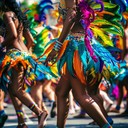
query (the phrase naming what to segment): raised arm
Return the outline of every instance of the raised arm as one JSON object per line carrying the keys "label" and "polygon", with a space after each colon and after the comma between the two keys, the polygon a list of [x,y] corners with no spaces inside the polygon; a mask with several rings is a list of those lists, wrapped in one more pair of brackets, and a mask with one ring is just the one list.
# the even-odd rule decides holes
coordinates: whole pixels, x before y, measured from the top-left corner
{"label": "raised arm", "polygon": [[48,56],[46,60],[45,64],[48,65],[49,61],[53,63],[53,64],[57,61],[56,59],[58,58],[56,58],[59,51],[65,39],[74,25],[75,23],[76,18],[77,14],[76,6],[75,5],[75,1],[73,0],[65,0],[65,2],[67,10],[67,15],[64,21],[64,22],[63,26],[62,31],[58,39],[59,40],[55,42],[57,43],[55,44],[53,49],[49,55]]}
{"label": "raised arm", "polygon": [[29,30],[30,29],[24,29],[23,34],[24,37],[26,41],[26,45],[28,49],[28,50],[32,47],[34,46],[34,39],[32,35]]}
{"label": "raised arm", "polygon": [[11,44],[13,39],[14,41],[17,37],[17,30],[15,25],[12,19],[12,15],[11,17],[10,12],[9,14],[8,12],[4,14],[3,19],[4,22],[6,26],[6,37],[3,43],[2,42],[2,46],[7,46],[11,45],[10,42]]}
{"label": "raised arm", "polygon": [[67,15],[63,25],[63,28],[58,40],[58,42],[59,40],[62,44],[63,42],[67,36],[73,26],[75,22],[76,14],[77,14],[74,0],[65,0],[65,2],[67,10]]}

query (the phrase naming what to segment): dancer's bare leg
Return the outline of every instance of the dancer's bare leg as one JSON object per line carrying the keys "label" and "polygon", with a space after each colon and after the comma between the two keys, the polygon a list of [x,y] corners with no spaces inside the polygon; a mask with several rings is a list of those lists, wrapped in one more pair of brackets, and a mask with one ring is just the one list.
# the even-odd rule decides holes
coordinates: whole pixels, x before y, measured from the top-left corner
{"label": "dancer's bare leg", "polygon": [[117,99],[117,103],[115,108],[111,108],[110,111],[110,112],[114,112],[119,113],[120,109],[120,107],[123,97],[124,93],[123,90],[124,84],[124,80],[122,81],[118,81],[117,86],[118,84],[119,91],[119,95]]}
{"label": "dancer's bare leg", "polygon": [[52,88],[52,81],[50,80],[45,80],[43,84],[43,94],[45,94],[50,101],[51,102],[51,106],[50,117],[53,118],[56,116],[56,107],[55,94],[55,89]]}
{"label": "dancer's bare leg", "polygon": [[31,89],[31,93],[30,91],[31,96],[36,103],[41,110],[42,108],[42,104],[43,100],[42,95],[42,86],[43,86],[42,82],[38,81],[36,81],[36,85],[32,86]]}
{"label": "dancer's bare leg", "polygon": [[55,101],[55,94],[51,87],[52,81],[50,80],[45,80],[44,84],[43,85],[43,91],[46,95],[50,101]]}
{"label": "dancer's bare leg", "polygon": [[24,78],[23,80],[24,68],[20,66],[19,66],[18,70],[13,69],[11,79],[11,83],[8,88],[8,91],[13,93],[12,94],[12,95],[17,97],[20,101],[34,112],[36,113],[36,114],[39,118],[38,117],[39,123],[39,128],[41,128],[43,125],[45,119],[47,115],[47,113],[42,111],[36,104],[33,100],[30,95],[23,90],[23,86]]}
{"label": "dancer's bare leg", "polygon": [[[99,74],[99,78],[95,81],[94,85],[89,86],[88,84],[87,89],[89,95],[90,95],[99,106],[102,112],[106,119],[108,117],[107,113],[103,105],[103,101],[102,97],[99,92],[99,85],[101,81],[101,77]],[[88,77],[88,80],[89,82],[90,80],[89,79],[92,79],[92,77]]]}
{"label": "dancer's bare leg", "polygon": [[77,79],[73,78],[75,77],[70,76],[71,83],[72,87],[72,91],[75,99],[76,99],[83,109],[85,109],[85,110],[89,115],[93,120],[94,118],[94,122],[95,120],[99,126],[102,127],[106,124],[108,123],[106,119],[103,115],[99,107],[91,97],[86,93],[85,89],[85,85],[84,84],[80,84],[82,83]]}
{"label": "dancer's bare leg", "polygon": [[97,96],[91,96],[99,106],[102,112],[106,119],[108,117],[107,113],[103,105],[103,100],[100,94],[95,95]]}
{"label": "dancer's bare leg", "polygon": [[123,81],[124,87],[125,85],[126,93],[126,107],[124,112],[119,115],[123,117],[126,116],[128,116],[128,76],[126,76]]}
{"label": "dancer's bare leg", "polygon": [[9,94],[15,109],[18,119],[18,125],[22,126],[23,125],[25,124],[24,117],[22,109],[22,104],[18,98],[13,96],[12,92],[10,91],[9,90]]}
{"label": "dancer's bare leg", "polygon": [[3,106],[4,102],[4,93],[0,88],[0,111],[3,110],[4,110],[4,104]]}
{"label": "dancer's bare leg", "polygon": [[104,102],[105,102],[105,106],[108,106],[105,108],[107,113],[110,111],[110,107],[112,106],[113,102],[109,97],[106,91],[100,90],[99,91],[99,92],[102,97]]}
{"label": "dancer's bare leg", "polygon": [[[43,85],[44,81],[37,81],[35,86],[32,86],[30,94],[31,94],[31,96],[35,102],[42,111],[46,111],[48,115],[48,111],[43,101]],[[36,117],[36,116],[33,112],[33,116]]]}
{"label": "dancer's bare leg", "polygon": [[69,90],[70,92],[71,88],[69,81],[69,76],[67,75],[63,76],[62,76],[59,82],[59,83],[56,88],[57,102],[57,127],[60,128],[64,128],[66,120],[68,114],[69,106],[69,97],[68,99],[69,95]]}
{"label": "dancer's bare leg", "polygon": [[119,81],[118,85],[119,89],[119,96],[117,100],[117,105],[120,106],[123,98],[124,93],[123,90],[124,85],[124,81]]}

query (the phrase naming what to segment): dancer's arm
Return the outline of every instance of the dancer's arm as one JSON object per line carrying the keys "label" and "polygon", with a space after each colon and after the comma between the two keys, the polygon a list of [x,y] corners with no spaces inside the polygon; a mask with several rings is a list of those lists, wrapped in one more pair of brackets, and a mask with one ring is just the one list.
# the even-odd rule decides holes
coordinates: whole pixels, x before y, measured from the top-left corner
{"label": "dancer's arm", "polygon": [[34,46],[34,39],[32,35],[29,30],[30,29],[24,29],[23,34],[24,37],[26,41],[26,45],[28,49],[29,49]]}
{"label": "dancer's arm", "polygon": [[16,39],[18,34],[17,35],[17,30],[13,20],[12,19],[11,15],[10,17],[10,12],[9,14],[8,12],[3,15],[3,20],[6,26],[6,32],[7,30],[6,35],[6,37],[3,43],[2,42],[2,46],[6,46],[11,45],[9,44],[13,41],[12,40]]}
{"label": "dancer's arm", "polygon": [[59,40],[62,44],[63,42],[67,36],[71,29],[75,23],[76,14],[77,12],[76,11],[76,7],[74,7],[75,3],[74,4],[74,0],[65,0],[65,2],[67,10],[67,15],[63,25],[63,28],[58,40],[58,42]]}
{"label": "dancer's arm", "polygon": [[49,61],[53,63],[53,65],[56,61],[56,57],[59,50],[57,46],[57,50],[56,47],[55,49],[56,45],[60,44],[58,45],[62,45],[65,39],[70,31],[74,25],[75,23],[75,19],[77,15],[76,7],[74,7],[75,3],[74,4],[74,0],[70,0],[69,2],[69,0],[65,0],[65,2],[67,9],[67,15],[64,22],[63,26],[62,31],[58,39],[58,41],[56,41],[56,43],[53,49],[49,55],[48,56],[45,62],[47,66]]}

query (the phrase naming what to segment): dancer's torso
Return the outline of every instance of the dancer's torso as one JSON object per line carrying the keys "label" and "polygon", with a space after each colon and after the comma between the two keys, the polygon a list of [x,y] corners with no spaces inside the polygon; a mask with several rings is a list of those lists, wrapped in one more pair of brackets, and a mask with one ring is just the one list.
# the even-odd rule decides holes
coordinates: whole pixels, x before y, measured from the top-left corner
{"label": "dancer's torso", "polygon": [[[24,45],[23,36],[23,29],[22,24],[19,31],[21,32],[18,32],[19,22],[17,18],[13,12],[8,12],[10,16],[10,19],[11,17],[13,21],[17,30],[17,34],[18,34],[17,38],[9,42],[8,41],[9,45],[5,48],[7,48],[7,50],[14,48],[19,49],[17,50],[28,52],[28,50],[25,44]],[[8,34],[9,33],[11,32],[7,30],[7,36]]]}
{"label": "dancer's torso", "polygon": [[[81,15],[80,11],[78,16],[77,14],[77,20],[76,20],[74,25],[72,29],[71,28],[71,32],[75,33],[78,32],[84,32],[84,30],[80,22]],[[66,8],[65,0],[60,0],[60,7],[63,11],[63,9],[66,10],[67,6]],[[76,5],[81,1],[79,0],[74,0],[74,6],[78,6]],[[64,22],[64,19],[63,20]]]}

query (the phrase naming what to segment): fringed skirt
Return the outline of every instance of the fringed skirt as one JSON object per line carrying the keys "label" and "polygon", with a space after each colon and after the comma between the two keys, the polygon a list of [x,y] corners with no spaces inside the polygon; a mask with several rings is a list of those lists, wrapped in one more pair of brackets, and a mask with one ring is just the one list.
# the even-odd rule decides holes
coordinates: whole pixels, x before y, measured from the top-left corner
{"label": "fringed skirt", "polygon": [[[72,35],[68,35],[68,36],[64,42],[62,47],[59,52],[58,57],[58,63],[57,61],[58,69],[58,73],[59,71],[60,75],[65,74],[65,71],[68,70],[71,75],[78,78],[82,83],[86,83],[86,76],[92,75],[90,76],[95,79],[95,78],[99,76],[96,74],[101,74],[106,78],[108,79],[113,76],[118,72],[118,68],[119,68],[117,60],[112,56],[108,50],[97,41],[94,39],[92,39],[92,41],[91,45],[95,55],[97,59],[96,63],[91,57],[90,54],[85,46],[84,38],[84,34],[78,34],[76,37],[76,34]],[[55,44],[55,40],[58,40],[56,39],[53,40],[49,42],[49,46],[50,45],[46,50],[44,54],[46,54],[47,55],[53,48]]]}
{"label": "fringed skirt", "polygon": [[37,60],[37,58],[36,57],[31,55],[26,52],[22,52],[17,49],[9,49],[2,57],[1,55],[0,62],[0,88],[4,89],[3,90],[7,89],[8,84],[12,83],[11,82],[11,77],[13,69],[18,70],[19,66],[22,66],[24,69],[24,86],[28,85],[30,86],[36,82],[36,80],[50,79],[53,76],[49,75],[51,74],[51,72],[48,67],[47,67],[43,64],[43,60]]}

